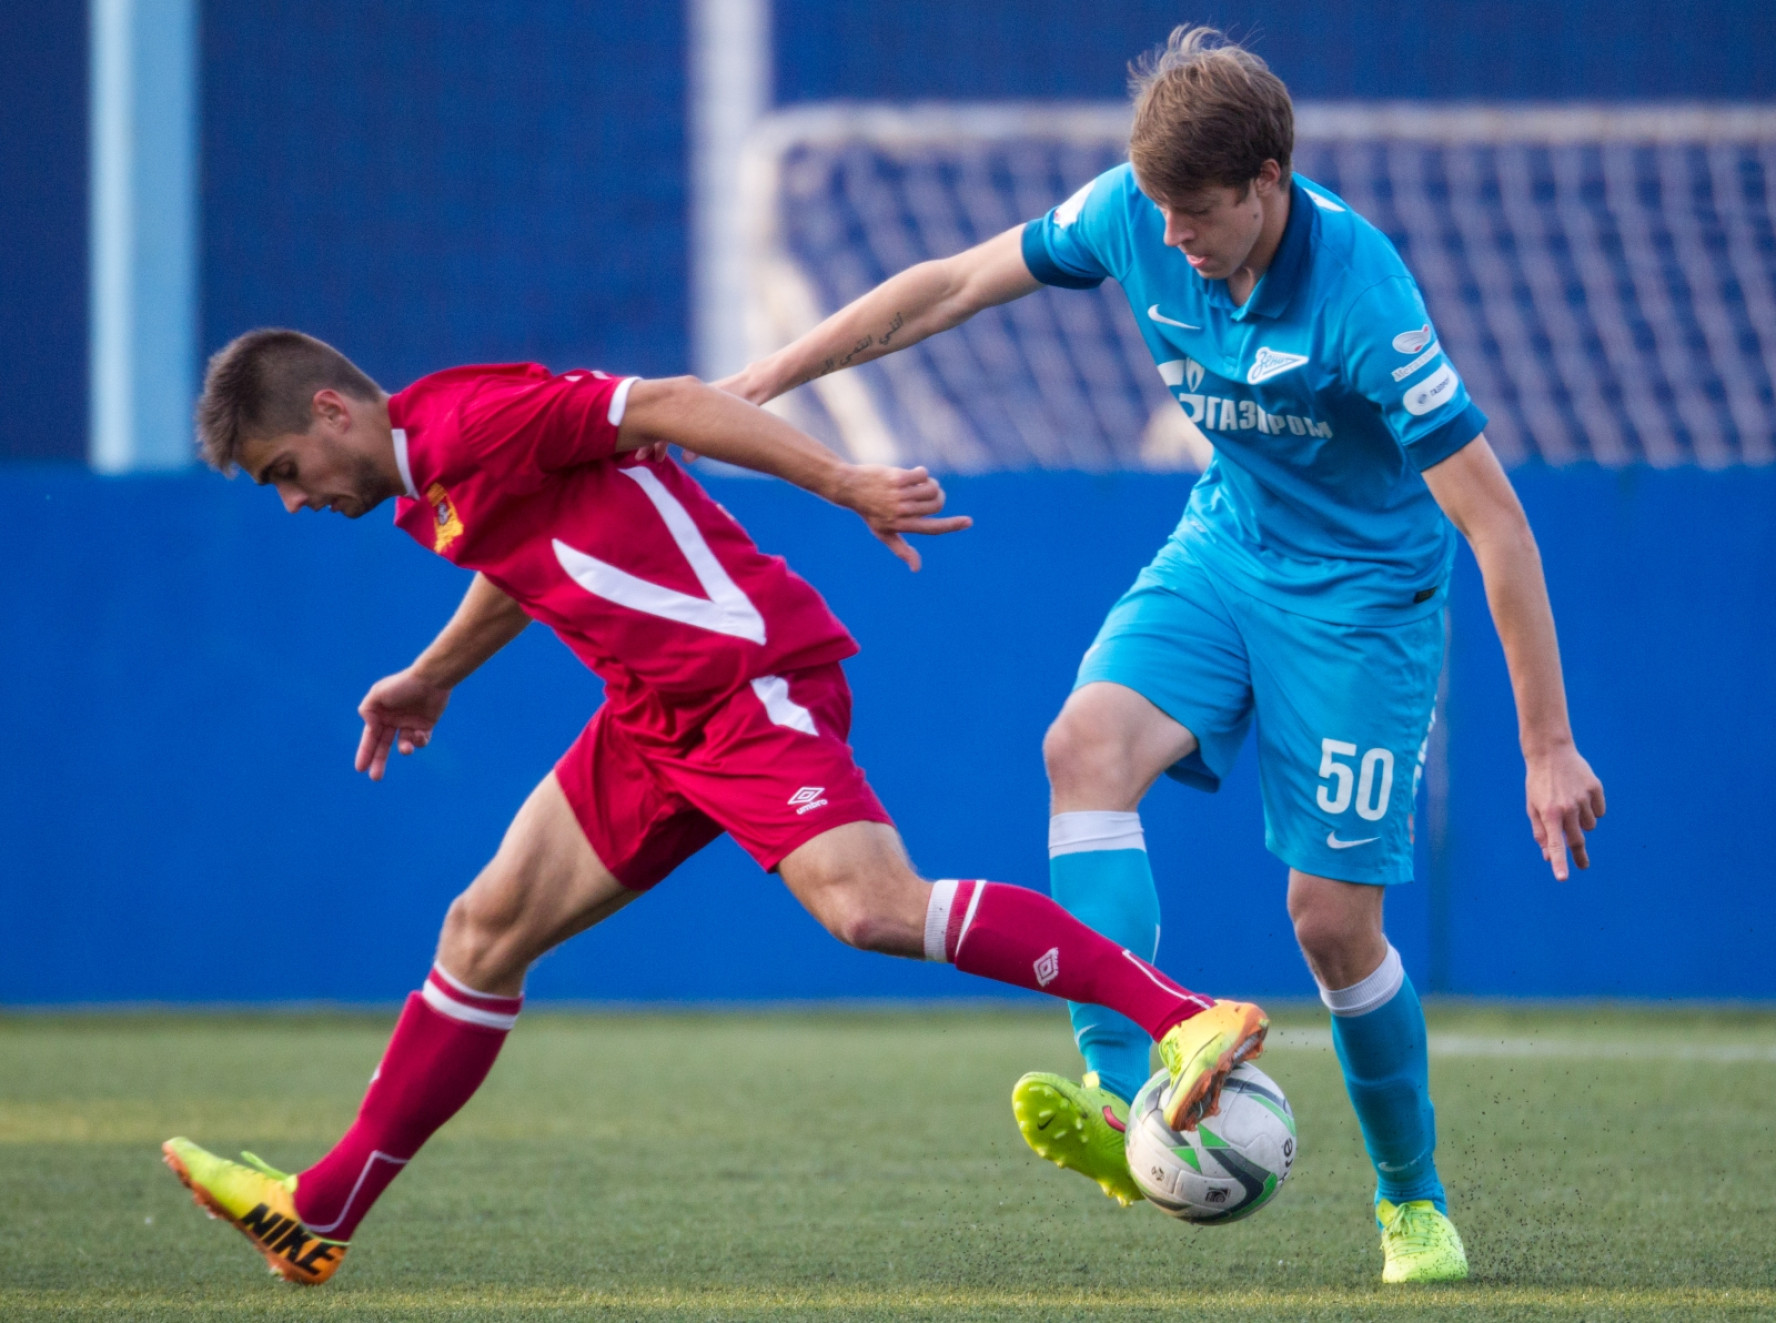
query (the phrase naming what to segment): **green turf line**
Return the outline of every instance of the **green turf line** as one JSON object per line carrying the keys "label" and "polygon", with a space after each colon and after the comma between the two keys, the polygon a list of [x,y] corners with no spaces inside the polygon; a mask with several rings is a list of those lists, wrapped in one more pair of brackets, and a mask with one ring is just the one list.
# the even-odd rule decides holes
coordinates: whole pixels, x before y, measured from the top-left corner
{"label": "green turf line", "polygon": [[1027,1069],[1079,1070],[1063,1016],[1026,1010],[534,1016],[523,1020],[485,1089],[389,1191],[333,1284],[307,1292],[274,1281],[235,1231],[204,1218],[158,1161],[158,1141],[179,1132],[224,1152],[246,1147],[292,1171],[313,1160],[348,1121],[387,1033],[389,1016],[0,1016],[0,1320],[19,1319],[948,1319],[1776,1319],[1776,1061],[1776,1013],[1433,1006],[1432,1032],[1447,1042],[1585,1044],[1590,1053],[1438,1053],[1432,1063],[1444,1172],[1476,1276],[1457,1289],[1384,1289],[1368,1204],[1371,1176],[1332,1055],[1306,1042],[1326,1021],[1304,1009],[1278,1015],[1284,1033],[1262,1064],[1290,1096],[1301,1132],[1296,1170],[1270,1206],[1248,1221],[1213,1230],[1184,1227],[1148,1207],[1120,1211],[1088,1184],[1028,1155],[1010,1118],[1010,1086]]}

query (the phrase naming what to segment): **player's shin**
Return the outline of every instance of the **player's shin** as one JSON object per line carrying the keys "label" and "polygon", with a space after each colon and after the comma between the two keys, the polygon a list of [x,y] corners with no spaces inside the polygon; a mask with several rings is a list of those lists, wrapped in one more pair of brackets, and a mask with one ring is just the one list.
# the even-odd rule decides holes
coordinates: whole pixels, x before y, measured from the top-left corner
{"label": "player's shin", "polygon": [[297,1213],[314,1233],[339,1241],[349,1240],[360,1220],[426,1140],[467,1102],[487,1076],[522,1005],[522,997],[498,997],[476,992],[435,965],[421,991],[410,995],[351,1128],[325,1157],[298,1176],[295,1197]]}
{"label": "player's shin", "polygon": [[[1051,894],[1055,902],[1088,927],[1150,961],[1156,957],[1159,934],[1159,905],[1138,812],[1074,811],[1053,815],[1049,827]],[[1147,1032],[1121,1013],[1089,1002],[1073,1001],[1068,1004],[1074,1033],[1088,1070],[1097,1073],[1101,1086],[1125,1100],[1131,1100],[1149,1075],[1151,1043]]]}
{"label": "player's shin", "polygon": [[1070,1000],[1106,1006],[1128,1016],[1153,1040],[1212,1005],[1211,1000],[1181,987],[1138,956],[1082,924],[1045,895],[1024,888],[977,880],[945,880],[934,883],[924,931],[926,959],[954,963],[959,970]]}
{"label": "player's shin", "polygon": [[1431,1200],[1440,1212],[1447,1212],[1444,1191],[1434,1163],[1435,1121],[1429,1093],[1426,1029],[1422,1007],[1397,951],[1390,945],[1381,966],[1359,983],[1345,989],[1321,989],[1321,997],[1332,1013],[1332,1035],[1346,1085],[1378,1178],[1378,1198],[1397,1205],[1417,1200]]}

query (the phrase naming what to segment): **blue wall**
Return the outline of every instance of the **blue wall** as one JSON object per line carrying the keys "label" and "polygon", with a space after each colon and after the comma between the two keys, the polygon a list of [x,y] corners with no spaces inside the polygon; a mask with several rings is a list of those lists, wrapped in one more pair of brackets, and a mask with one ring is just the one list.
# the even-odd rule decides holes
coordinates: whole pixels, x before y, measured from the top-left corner
{"label": "blue wall", "polygon": [[[124,1000],[393,999],[420,978],[444,906],[494,848],[507,819],[597,703],[596,684],[553,639],[535,629],[462,688],[434,746],[374,786],[351,772],[358,699],[371,680],[405,663],[449,612],[464,580],[383,522],[286,517],[268,494],[202,474],[107,481],[52,467],[0,469],[0,525],[31,554],[0,566],[0,614],[9,632],[0,714],[0,1003]],[[1776,997],[1767,861],[1776,853],[1776,694],[1768,682],[1776,591],[1776,474],[1524,469],[1515,476],[1540,533],[1563,634],[1577,733],[1611,793],[1592,872],[1562,886],[1549,879],[1526,829],[1509,691],[1471,565],[1454,590],[1450,848],[1436,876],[1393,893],[1389,923],[1418,979],[1472,994]],[[1174,478],[1025,474],[954,481],[951,505],[978,516],[976,531],[929,547],[926,573],[910,576],[844,514],[771,482],[719,481],[718,493],[768,549],[786,553],[826,592],[866,649],[850,668],[859,698],[854,745],[926,872],[1043,884],[1045,801],[1038,742],[1103,611],[1169,530],[1189,483]],[[554,997],[667,998],[978,995],[991,990],[954,972],[850,952],[829,940],[729,843],[718,842],[660,890],[543,963],[532,991]],[[1222,992],[1309,993],[1287,933],[1281,865],[1264,853],[1251,751],[1216,798],[1162,783],[1145,811],[1171,933],[1208,911],[1219,940],[1199,950],[1169,939],[1161,958],[1177,975]]]}
{"label": "blue wall", "polygon": [[65,0],[54,4],[0,3],[0,195],[0,395],[9,405],[0,415],[0,460],[84,456],[87,431],[86,385],[87,199],[86,5]]}

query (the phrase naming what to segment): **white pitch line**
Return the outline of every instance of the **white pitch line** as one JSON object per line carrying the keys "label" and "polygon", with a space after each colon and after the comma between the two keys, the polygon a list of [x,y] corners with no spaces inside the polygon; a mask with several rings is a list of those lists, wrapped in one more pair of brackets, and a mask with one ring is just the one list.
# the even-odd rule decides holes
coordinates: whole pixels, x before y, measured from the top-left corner
{"label": "white pitch line", "polygon": [[[1776,1064],[1776,1043],[1698,1043],[1594,1040],[1566,1038],[1492,1037],[1477,1034],[1430,1033],[1429,1050],[1432,1056],[1483,1058],[1535,1058],[1693,1062],[1717,1064]],[[1268,1034],[1265,1046],[1288,1050],[1332,1050],[1329,1030],[1277,1029]]]}

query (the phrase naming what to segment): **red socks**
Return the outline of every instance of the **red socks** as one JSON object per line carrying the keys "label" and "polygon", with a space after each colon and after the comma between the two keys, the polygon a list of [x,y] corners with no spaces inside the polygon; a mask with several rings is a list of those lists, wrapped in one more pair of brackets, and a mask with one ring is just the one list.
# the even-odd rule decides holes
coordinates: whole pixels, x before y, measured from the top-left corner
{"label": "red socks", "polygon": [[315,1235],[347,1242],[363,1216],[425,1141],[466,1103],[487,1076],[522,1005],[522,998],[496,997],[474,991],[435,966],[421,992],[411,993],[352,1127],[323,1159],[299,1175],[295,1201],[298,1214]]}
{"label": "red socks", "polygon": [[935,882],[925,928],[926,959],[951,962],[962,971],[1070,1000],[1104,1006],[1127,1015],[1157,1040],[1178,1023],[1209,1007],[1213,1001],[1180,987],[1148,963],[1079,922],[1047,896],[1017,886],[973,880]]}

